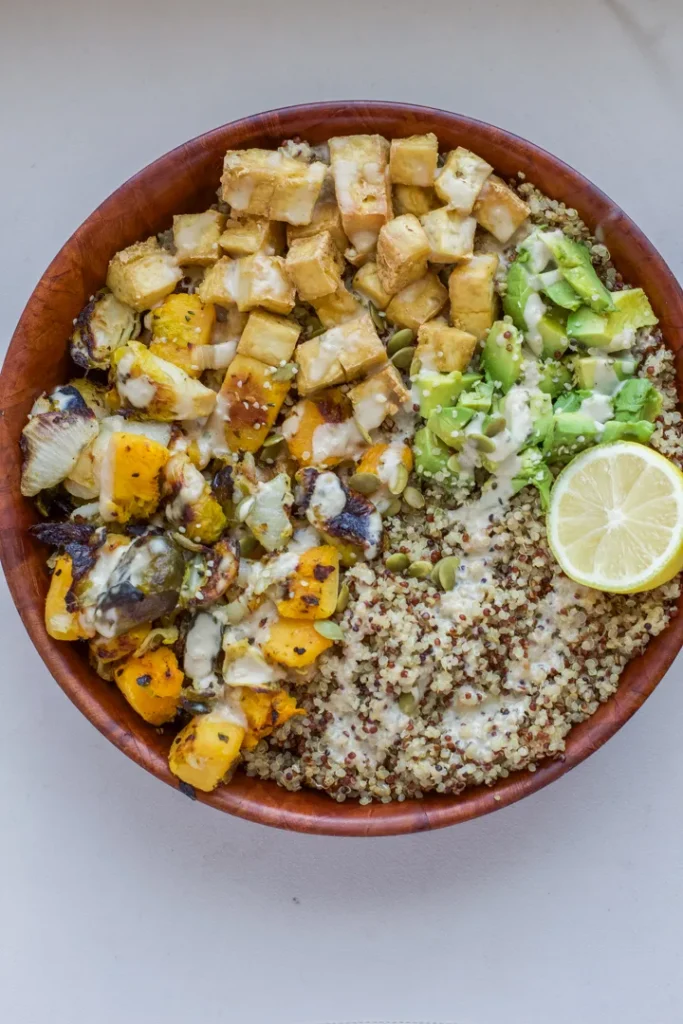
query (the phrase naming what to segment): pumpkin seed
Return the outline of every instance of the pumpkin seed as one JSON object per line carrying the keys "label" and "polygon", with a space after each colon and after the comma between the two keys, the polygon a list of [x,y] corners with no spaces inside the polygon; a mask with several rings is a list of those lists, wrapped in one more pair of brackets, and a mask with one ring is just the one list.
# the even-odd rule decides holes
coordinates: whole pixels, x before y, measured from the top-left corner
{"label": "pumpkin seed", "polygon": [[228,603],[225,607],[225,615],[231,625],[237,625],[244,619],[248,611],[247,604],[241,598]]}
{"label": "pumpkin seed", "polygon": [[340,588],[335,610],[337,613],[341,613],[346,610],[350,597],[349,587],[344,583]]}
{"label": "pumpkin seed", "polygon": [[419,560],[412,563],[408,568],[407,573],[410,577],[418,579],[424,579],[428,577],[432,570],[432,563],[425,560]]}
{"label": "pumpkin seed", "polygon": [[241,557],[248,558],[254,553],[258,545],[258,542],[255,537],[251,535],[247,535],[239,540],[240,552]]}
{"label": "pumpkin seed", "polygon": [[416,699],[412,693],[403,693],[399,696],[398,703],[399,707],[402,712],[407,715],[413,715],[417,708],[417,703]]}
{"label": "pumpkin seed", "polygon": [[467,438],[474,444],[477,450],[488,453],[492,452],[496,450],[496,444],[494,440],[484,434],[476,432],[467,433]]}
{"label": "pumpkin seed", "polygon": [[370,314],[374,324],[378,332],[384,332],[386,329],[386,323],[384,317],[373,303],[370,303],[369,310],[370,308]]}
{"label": "pumpkin seed", "polygon": [[447,468],[453,473],[459,474],[460,470],[460,465],[458,457],[454,455],[448,458],[447,464]]}
{"label": "pumpkin seed", "polygon": [[374,444],[371,436],[359,419],[354,416],[354,421],[356,426],[364,441],[368,444]]}
{"label": "pumpkin seed", "polygon": [[185,535],[175,532],[172,535],[174,541],[180,546],[187,550],[195,552],[204,552],[208,549],[203,545],[192,540]]}
{"label": "pumpkin seed", "polygon": [[440,562],[437,562],[433,567],[430,573],[429,578],[436,588],[440,587],[439,574],[439,570]]}
{"label": "pumpkin seed", "polygon": [[493,437],[505,429],[506,423],[505,415],[500,414],[496,414],[491,416],[485,426],[484,431],[487,437]]}
{"label": "pumpkin seed", "polygon": [[401,572],[407,568],[410,563],[408,556],[403,553],[398,552],[390,555],[386,558],[385,563],[386,567],[391,571],[396,572]]}
{"label": "pumpkin seed", "polygon": [[409,473],[405,465],[402,464],[397,467],[393,481],[389,484],[388,489],[392,495],[399,495],[403,493],[406,487],[409,477]]}
{"label": "pumpkin seed", "polygon": [[310,340],[320,336],[325,333],[327,329],[322,325],[307,334],[307,339]]}
{"label": "pumpkin seed", "polygon": [[239,522],[244,522],[253,508],[255,503],[255,498],[251,496],[241,499],[236,508],[236,515]]}
{"label": "pumpkin seed", "polygon": [[412,360],[409,370],[409,375],[411,378],[416,376],[420,373],[422,364],[420,359],[416,358]]}
{"label": "pumpkin seed", "polygon": [[342,641],[344,638],[344,632],[338,624],[329,620],[319,620],[314,622],[314,628],[320,635],[327,639],[334,641]]}
{"label": "pumpkin seed", "polygon": [[440,585],[444,591],[449,591],[453,589],[455,585],[457,571],[460,564],[460,559],[456,556],[450,556],[442,559],[438,564],[438,576]]}
{"label": "pumpkin seed", "polygon": [[409,346],[401,349],[392,356],[390,361],[397,369],[406,369],[411,366],[415,350],[413,346]]}
{"label": "pumpkin seed", "polygon": [[285,382],[291,380],[295,376],[298,371],[297,363],[289,362],[282,366],[278,367],[272,375],[272,379],[279,382]]}
{"label": "pumpkin seed", "polygon": [[277,433],[272,433],[267,437],[263,443],[262,447],[265,448],[269,447],[274,446],[282,442],[284,439],[282,435]]}
{"label": "pumpkin seed", "polygon": [[425,505],[425,499],[421,492],[416,488],[408,485],[403,492],[403,498],[407,505],[414,509],[422,509]]}
{"label": "pumpkin seed", "polygon": [[391,517],[396,515],[400,512],[401,508],[401,502],[399,498],[395,498],[390,504],[385,511],[383,515]]}
{"label": "pumpkin seed", "polygon": [[389,340],[387,344],[387,353],[390,357],[405,347],[413,345],[415,339],[415,335],[412,329],[405,328],[395,332]]}
{"label": "pumpkin seed", "polygon": [[360,472],[352,475],[348,482],[350,488],[364,495],[369,495],[375,492],[380,487],[380,481],[376,474],[368,472]]}

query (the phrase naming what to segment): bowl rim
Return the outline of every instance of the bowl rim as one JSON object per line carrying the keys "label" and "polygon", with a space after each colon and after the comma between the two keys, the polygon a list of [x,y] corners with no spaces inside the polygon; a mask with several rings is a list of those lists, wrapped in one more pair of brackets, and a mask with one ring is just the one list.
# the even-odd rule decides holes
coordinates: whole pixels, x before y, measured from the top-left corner
{"label": "bowl rim", "polygon": [[[134,761],[163,781],[216,808],[262,824],[313,834],[360,836],[395,835],[444,827],[492,812],[537,791],[573,768],[606,742],[631,717],[657,686],[683,644],[683,616],[674,614],[664,632],[650,641],[645,653],[632,660],[622,676],[618,691],[592,716],[569,731],[565,753],[553,761],[543,761],[535,771],[517,771],[489,788],[476,786],[457,796],[429,795],[421,800],[363,805],[351,800],[340,805],[326,794],[311,789],[294,793],[240,774],[237,780],[208,794],[188,792],[169,771],[165,758],[118,718],[106,710],[83,676],[87,675],[68,666],[60,644],[46,635],[42,613],[23,574],[17,570],[17,555],[31,539],[17,533],[20,497],[16,478],[0,485],[0,556],[11,595],[34,646],[61,689],[98,730]],[[224,124],[175,147],[137,172],[107,197],[78,227],[50,263],[29,298],[8,347],[0,377],[0,451],[18,443],[5,428],[5,411],[16,399],[17,389],[7,370],[19,360],[32,310],[48,280],[73,268],[67,257],[78,251],[81,240],[142,182],[154,174],[173,175],[189,154],[211,148],[217,138],[271,134],[287,139],[287,125],[308,120],[332,122],[341,110],[354,121],[390,116],[412,121],[448,127],[465,135],[474,133],[509,144],[591,198],[648,261],[649,271],[660,276],[662,300],[674,311],[667,319],[666,342],[677,353],[683,346],[683,291],[661,256],[635,223],[601,190],[571,166],[535,144],[486,122],[433,107],[387,101],[354,100],[300,104],[267,111]],[[296,134],[306,134],[304,123]],[[679,344],[671,345],[672,332]]]}

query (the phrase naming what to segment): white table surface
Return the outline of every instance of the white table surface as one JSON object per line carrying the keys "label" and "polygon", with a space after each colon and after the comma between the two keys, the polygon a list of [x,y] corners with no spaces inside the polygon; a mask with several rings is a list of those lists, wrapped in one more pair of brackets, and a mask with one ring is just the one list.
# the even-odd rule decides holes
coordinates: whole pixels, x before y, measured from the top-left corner
{"label": "white table surface", "polygon": [[[266,829],[194,804],[146,774],[100,737],[54,684],[27,638],[3,584],[0,623],[5,715],[0,746],[2,833],[0,848],[0,1002],[2,1019],[13,1024],[218,1024],[312,1024],[325,1021],[451,1021],[463,1024],[678,1024],[683,1018],[681,955],[683,900],[683,754],[681,747],[683,660],[676,665],[636,718],[586,763],[542,793],[482,820],[428,835],[376,840],[313,838]],[[2,1],[0,23],[1,320],[5,345],[36,280],[61,244],[99,201],[140,167],[186,139],[239,116],[280,105],[326,98],[398,98],[462,111],[506,127],[556,152],[601,185],[645,230],[680,277],[683,266],[681,240],[683,142],[681,136],[683,10],[679,0],[545,0],[364,0],[360,2],[131,0],[103,3],[80,0]]]}

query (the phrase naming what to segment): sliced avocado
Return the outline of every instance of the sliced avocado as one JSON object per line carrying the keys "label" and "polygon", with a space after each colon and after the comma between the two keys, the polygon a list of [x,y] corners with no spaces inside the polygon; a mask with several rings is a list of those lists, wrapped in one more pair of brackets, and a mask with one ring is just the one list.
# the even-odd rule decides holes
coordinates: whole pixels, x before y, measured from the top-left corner
{"label": "sliced avocado", "polygon": [[653,422],[662,411],[663,401],[661,393],[648,381],[643,378],[634,378],[624,382],[614,398],[614,411],[616,420],[634,422],[640,420],[646,420]]}
{"label": "sliced avocado", "polygon": [[586,347],[608,348],[611,341],[607,317],[594,312],[586,306],[583,306],[571,313],[568,318],[566,327],[568,336]]}
{"label": "sliced avocado", "polygon": [[555,413],[570,412],[578,412],[584,400],[591,397],[592,392],[589,390],[571,390],[559,396],[555,402],[554,409]]}
{"label": "sliced avocado", "polygon": [[583,301],[596,313],[611,311],[615,308],[611,294],[600,280],[592,263],[589,251],[586,246],[569,238],[561,230],[543,232],[542,238],[550,249],[565,280],[576,291]]}
{"label": "sliced avocado", "polygon": [[596,443],[598,432],[596,425],[593,419],[578,412],[559,412],[554,415],[551,427],[544,440],[543,449],[544,453],[552,459],[559,461],[567,461],[580,451]]}
{"label": "sliced avocado", "polygon": [[540,378],[537,385],[540,390],[555,398],[564,393],[572,382],[572,374],[566,364],[555,360],[549,360],[539,365]]}
{"label": "sliced avocado", "polygon": [[621,337],[624,342],[623,348],[628,348],[632,344],[634,332],[642,327],[655,326],[658,322],[647,297],[641,288],[623,290],[612,294],[615,310],[610,314],[608,326],[612,346],[616,346]]}
{"label": "sliced avocado", "polygon": [[574,361],[574,371],[576,382],[579,388],[593,390],[609,395],[615,391],[620,381],[624,380],[633,375],[636,368],[635,360],[630,358],[620,359],[613,359],[607,356],[602,357],[577,357]]}
{"label": "sliced avocado", "polygon": [[511,317],[514,324],[518,329],[524,331],[527,327],[525,312],[529,298],[537,294],[538,290],[535,286],[534,277],[520,260],[516,260],[510,265],[506,278],[506,292],[503,298],[503,307],[505,314]]}
{"label": "sliced avocado", "polygon": [[541,358],[557,359],[565,352],[569,344],[566,327],[566,322],[559,310],[549,310],[539,319],[536,329],[542,343],[540,354]]}
{"label": "sliced avocado", "polygon": [[413,450],[415,462],[415,470],[418,475],[429,478],[439,475],[440,479],[445,480],[453,475],[447,465],[452,451],[437,438],[426,426],[416,432],[413,443]]}
{"label": "sliced avocado", "polygon": [[655,428],[654,424],[645,420],[640,420],[632,422],[627,422],[615,420],[611,420],[604,425],[604,429],[601,438],[601,442],[608,442],[620,440],[633,441],[644,444],[648,443]]}
{"label": "sliced avocado", "polygon": [[452,448],[460,449],[463,445],[465,440],[464,428],[471,421],[475,414],[473,410],[462,407],[448,407],[438,411],[433,412],[429,417],[427,425],[430,431],[445,444]]}
{"label": "sliced avocado", "polygon": [[420,413],[423,418],[427,419],[431,413],[440,407],[444,408],[455,404],[459,396],[465,388],[470,387],[481,379],[478,375],[470,374],[463,374],[457,370],[448,373],[426,372],[420,373],[414,382],[418,390],[419,395]]}
{"label": "sliced avocado", "polygon": [[482,354],[482,362],[488,381],[498,382],[505,394],[518,381],[522,370],[521,338],[518,330],[514,325],[505,321],[496,321],[490,330],[486,339]]}
{"label": "sliced avocado", "polygon": [[552,253],[543,239],[543,232],[537,227],[517,247],[518,255],[517,259],[524,264],[531,273],[538,274],[545,271],[552,258]]}
{"label": "sliced avocado", "polygon": [[492,383],[483,381],[476,385],[473,390],[463,391],[458,399],[458,406],[478,412],[489,413],[492,404],[494,388]]}
{"label": "sliced avocado", "polygon": [[517,492],[527,485],[534,485],[540,493],[542,509],[546,510],[549,505],[550,491],[554,481],[553,475],[544,460],[541,452],[538,448],[530,447],[521,453],[519,469],[512,480],[513,494]]}
{"label": "sliced avocado", "polygon": [[567,310],[577,310],[582,304],[581,297],[562,276],[562,271],[554,270],[537,275],[543,292],[555,305]]}
{"label": "sliced avocado", "polygon": [[529,409],[532,421],[532,431],[527,440],[527,445],[536,445],[542,443],[551,426],[553,418],[553,407],[551,395],[540,391],[532,393],[529,399]]}

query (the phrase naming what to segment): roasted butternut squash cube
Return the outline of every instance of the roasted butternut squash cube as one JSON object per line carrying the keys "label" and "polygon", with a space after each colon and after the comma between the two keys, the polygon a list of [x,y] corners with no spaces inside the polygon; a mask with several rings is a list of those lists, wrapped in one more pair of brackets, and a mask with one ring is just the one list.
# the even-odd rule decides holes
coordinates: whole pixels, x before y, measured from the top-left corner
{"label": "roasted butternut squash cube", "polygon": [[216,710],[207,714],[195,716],[174,738],[169,754],[169,768],[181,781],[203,792],[209,792],[215,789],[237,763],[246,731],[245,726],[223,710]]}
{"label": "roasted butternut squash cube", "polygon": [[482,186],[493,170],[492,166],[477,155],[463,147],[459,147],[449,153],[443,167],[437,175],[434,186],[439,197],[452,209],[462,214],[471,213]]}
{"label": "roasted butternut squash cube", "polygon": [[223,175],[221,180],[223,199],[237,212],[297,225],[309,223],[327,170],[326,165],[320,162],[306,164],[281,152],[254,148],[245,150],[228,150],[225,155]]}
{"label": "roasted butternut squash cube", "polygon": [[441,208],[430,212],[420,219],[429,242],[430,249],[429,260],[434,263],[452,263],[467,259],[472,255],[477,221],[472,217],[460,214],[447,208]]}
{"label": "roasted butternut squash cube", "polygon": [[210,209],[202,213],[178,215],[173,216],[173,236],[177,260],[180,265],[206,266],[215,262],[221,255],[219,241],[225,222],[225,215]]}
{"label": "roasted butternut squash cube", "polygon": [[343,265],[343,260],[329,231],[323,231],[318,234],[307,237],[295,239],[292,243],[286,257],[286,270],[302,301],[309,302],[336,291],[342,285],[341,272]]}
{"label": "roasted butternut squash cube", "polygon": [[393,295],[409,284],[423,277],[427,269],[427,258],[430,253],[430,243],[420,221],[412,215],[404,214],[391,220],[381,228],[378,236],[376,257],[378,275],[383,288],[388,293]]}
{"label": "roasted butternut squash cube", "polygon": [[499,259],[496,254],[482,254],[473,256],[470,260],[455,267],[449,277],[449,291],[451,311],[451,319],[454,326],[473,335],[479,341],[485,338],[496,318],[496,308],[495,277],[498,269]]}
{"label": "roasted butternut squash cube", "polygon": [[315,629],[314,622],[308,619],[279,618],[272,624],[268,638],[263,647],[264,654],[273,661],[288,668],[299,669],[312,665],[321,654],[332,646],[332,641],[324,637]]}
{"label": "roasted butternut squash cube", "polygon": [[115,386],[123,405],[136,410],[145,412],[150,418],[163,421],[182,420],[192,420],[207,416],[212,412],[216,402],[216,393],[172,363],[155,355],[142,343],[131,341],[127,345],[116,350],[112,357]]}
{"label": "roasted butternut squash cube", "polygon": [[371,473],[377,476],[383,484],[392,484],[398,466],[402,465],[410,472],[413,467],[413,454],[411,449],[407,444],[378,442],[367,449],[357,467],[357,473]]}
{"label": "roasted butternut squash cube", "polygon": [[314,465],[328,468],[341,462],[349,456],[347,452],[322,453],[316,452],[315,436],[318,428],[327,425],[334,427],[347,423],[351,417],[351,403],[341,390],[332,388],[321,392],[311,398],[303,399],[292,409],[291,413],[283,423],[281,429],[291,457],[303,466]]}
{"label": "roasted butternut squash cube", "polygon": [[290,386],[290,381],[276,380],[276,369],[257,359],[239,354],[229,366],[220,391],[219,407],[224,417],[226,442],[232,451],[255,452],[260,448],[276,419]]}
{"label": "roasted butternut squash cube", "polygon": [[73,565],[71,556],[63,554],[57,558],[51,579],[45,607],[45,624],[48,635],[57,640],[70,641],[86,639],[95,632],[81,624],[76,598],[72,593],[73,579]]}
{"label": "roasted butternut squash cube", "polygon": [[409,327],[414,330],[435,316],[443,309],[448,297],[448,293],[435,272],[429,271],[425,276],[409,285],[394,296],[386,309],[386,316],[389,321],[403,327]]}
{"label": "roasted butternut squash cube", "polygon": [[438,150],[438,139],[432,132],[424,135],[415,135],[405,138],[392,140],[390,152],[390,175],[392,183],[411,186],[428,187],[433,185],[437,166]]}
{"label": "roasted butternut squash cube", "polygon": [[297,385],[300,394],[306,395],[321,388],[352,380],[387,362],[386,351],[369,314],[363,314],[299,345],[296,354],[299,370]]}
{"label": "roasted butternut squash cube", "polygon": [[505,245],[528,217],[530,213],[529,206],[497,176],[491,175],[481,190],[474,208],[474,215],[478,223],[501,243]]}
{"label": "roasted butternut squash cube", "polygon": [[381,282],[378,271],[377,262],[369,261],[360,268],[353,279],[353,288],[368,297],[379,310],[384,310],[391,299],[390,293],[385,290]]}
{"label": "roasted butternut squash cube", "polygon": [[337,604],[339,585],[339,552],[330,545],[321,545],[300,553],[298,567],[285,581],[287,596],[276,603],[280,616],[291,619],[309,619],[313,620],[329,618],[334,612]]}
{"label": "roasted butternut squash cube", "polygon": [[386,417],[395,415],[410,399],[410,393],[404,385],[400,374],[390,363],[381,370],[354,387],[347,394],[353,406],[354,420],[367,432],[378,428]]}
{"label": "roasted butternut squash cube", "polygon": [[329,231],[338,250],[343,254],[349,243],[342,224],[341,212],[338,206],[334,190],[334,181],[331,171],[328,169],[320,194],[313,210],[311,221],[308,225],[295,226],[287,224],[287,243],[290,247],[294,241],[299,238],[309,237],[322,231]]}
{"label": "roasted butternut squash cube", "polygon": [[449,327],[446,321],[440,318],[421,325],[418,331],[418,344],[415,355],[423,370],[447,373],[453,371],[465,371],[472,358],[478,342],[475,336],[454,327]]}
{"label": "roasted butternut squash cube", "polygon": [[311,304],[324,327],[329,328],[339,325],[359,315],[363,308],[342,282],[335,292],[315,300]]}
{"label": "roasted butternut squash cube", "polygon": [[260,740],[270,735],[293,716],[305,715],[305,711],[296,705],[296,699],[283,690],[266,692],[244,688],[240,695],[240,705],[247,721],[247,730],[241,748],[248,751],[254,749]]}
{"label": "roasted butternut squash cube", "polygon": [[284,227],[282,223],[263,218],[246,216],[228,219],[219,240],[220,248],[231,256],[236,258],[261,252],[267,255],[281,255],[284,251]]}
{"label": "roasted butternut squash cube", "polygon": [[188,538],[198,543],[211,544],[216,542],[225,528],[227,521],[221,505],[213,495],[210,484],[185,452],[177,452],[171,456],[164,469],[164,493],[167,498],[165,513],[168,520],[173,524],[184,528]]}
{"label": "roasted butternut squash cube", "polygon": [[107,446],[102,464],[99,503],[100,515],[105,522],[127,523],[132,519],[147,519],[153,515],[160,501],[163,470],[170,456],[168,448],[139,433],[113,433]]}
{"label": "roasted butternut squash cube", "polygon": [[237,352],[241,355],[252,357],[270,366],[277,367],[290,360],[302,329],[298,323],[258,310],[250,313],[245,327],[237,347]]}
{"label": "roasted butternut squash cube", "polygon": [[115,254],[109,264],[107,275],[107,285],[119,301],[140,312],[151,307],[173,291],[183,275],[178,265],[177,258],[159,246],[157,239],[153,236],[142,242],[138,242]]}
{"label": "roasted butternut squash cube", "polygon": [[214,303],[224,307],[229,307],[237,303],[239,267],[238,261],[227,257],[221,257],[217,262],[207,269],[202,280],[199,285],[196,293],[202,301],[207,304]]}
{"label": "roasted butternut squash cube", "polygon": [[178,665],[176,656],[170,648],[163,646],[137,657],[132,656],[114,670],[114,679],[120,691],[131,706],[145,721],[157,726],[172,720],[176,716],[184,675]]}
{"label": "roasted butternut squash cube", "polygon": [[411,214],[419,218],[442,204],[433,188],[425,188],[409,185],[395,185],[393,189],[393,197],[394,211],[396,215]]}
{"label": "roasted butternut squash cube", "polygon": [[132,656],[148,635],[151,629],[151,625],[147,623],[136,627],[118,636],[110,638],[98,636],[90,640],[89,647],[91,653],[98,662],[108,664]]}
{"label": "roasted butternut squash cube", "polygon": [[329,139],[329,147],[337,201],[340,209],[344,230],[352,246],[361,254],[371,252],[375,247],[379,229],[392,217],[391,195],[388,170],[389,142],[380,135],[354,135]]}
{"label": "roasted butternut squash cube", "polygon": [[268,256],[262,253],[257,253],[251,256],[241,258],[235,261],[236,304],[240,312],[247,312],[260,306],[273,313],[285,314],[291,311],[295,303],[296,296],[294,287],[287,273],[284,258],[277,256]]}
{"label": "roasted butternut squash cube", "polygon": [[208,345],[211,341],[215,322],[215,308],[212,303],[205,305],[197,294],[178,293],[168,296],[161,305],[153,310],[151,316],[152,339],[150,345],[150,350],[154,355],[180,366],[189,376],[198,377],[202,371],[194,364],[193,351],[196,346]]}

